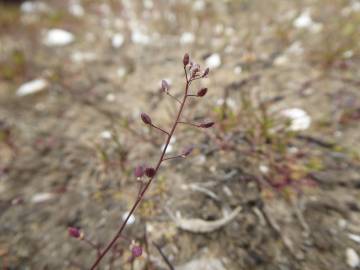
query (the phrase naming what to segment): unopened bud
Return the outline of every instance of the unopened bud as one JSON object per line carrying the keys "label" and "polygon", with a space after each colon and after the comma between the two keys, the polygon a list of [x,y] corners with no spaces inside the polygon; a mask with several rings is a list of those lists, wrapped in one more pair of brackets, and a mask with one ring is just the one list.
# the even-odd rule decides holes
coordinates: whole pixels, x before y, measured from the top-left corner
{"label": "unopened bud", "polygon": [[209,73],[209,68],[206,68],[202,76],[202,78],[207,77],[207,76]]}
{"label": "unopened bud", "polygon": [[133,245],[131,249],[132,254],[133,258],[140,257],[142,254],[142,247],[138,245]]}
{"label": "unopened bud", "polygon": [[201,89],[197,92],[197,96],[200,97],[202,97],[206,95],[208,89],[207,88],[203,88]]}
{"label": "unopened bud", "polygon": [[204,128],[209,128],[213,126],[214,124],[214,122],[205,122],[207,123],[203,123],[199,125],[199,127]]}
{"label": "unopened bud", "polygon": [[182,154],[182,157],[186,157],[191,154],[194,148],[194,146],[187,146],[189,147],[185,148]]}
{"label": "unopened bud", "polygon": [[183,57],[183,64],[185,68],[188,64],[189,64],[190,58],[188,53],[185,53]]}
{"label": "unopened bud", "polygon": [[145,113],[141,113],[141,118],[144,123],[147,124],[151,125],[152,123],[150,116]]}
{"label": "unopened bud", "polygon": [[156,172],[154,168],[150,167],[149,167],[145,169],[145,173],[147,177],[151,178],[155,176]]}
{"label": "unopened bud", "polygon": [[141,165],[140,165],[136,167],[134,171],[135,177],[139,178],[143,177],[144,173],[144,167]]}
{"label": "unopened bud", "polygon": [[79,238],[81,237],[81,233],[80,230],[74,227],[69,227],[68,230],[69,237],[70,236],[74,238]]}
{"label": "unopened bud", "polygon": [[169,89],[169,85],[167,81],[166,80],[162,80],[161,83],[161,90],[165,92],[168,92]]}

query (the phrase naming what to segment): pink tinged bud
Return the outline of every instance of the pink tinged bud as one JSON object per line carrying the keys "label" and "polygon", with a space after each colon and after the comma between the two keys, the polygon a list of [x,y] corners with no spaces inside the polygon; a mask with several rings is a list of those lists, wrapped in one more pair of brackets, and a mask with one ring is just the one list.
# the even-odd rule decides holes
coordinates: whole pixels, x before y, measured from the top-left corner
{"label": "pink tinged bud", "polygon": [[200,97],[202,97],[206,95],[208,89],[207,88],[203,88],[201,89],[197,92],[197,96]]}
{"label": "pink tinged bud", "polygon": [[205,122],[207,123],[203,123],[199,125],[199,127],[204,128],[209,128],[213,126],[214,124],[214,122]]}
{"label": "pink tinged bud", "polygon": [[183,55],[183,64],[185,68],[189,63],[190,59],[190,58],[188,53],[185,53],[184,57]]}
{"label": "pink tinged bud", "polygon": [[154,168],[148,167],[150,168],[146,168],[145,171],[145,173],[147,177],[151,178],[155,176],[156,172]]}
{"label": "pink tinged bud", "polygon": [[207,77],[207,76],[209,73],[209,68],[206,68],[202,76],[202,78]]}
{"label": "pink tinged bud", "polygon": [[132,254],[132,255],[134,258],[139,257],[142,255],[142,250],[141,246],[135,245],[134,245],[131,250]]}
{"label": "pink tinged bud", "polygon": [[141,117],[142,121],[146,124],[151,125],[152,123],[150,116],[145,113],[141,113]]}
{"label": "pink tinged bud", "polygon": [[168,92],[169,89],[169,85],[167,81],[166,80],[162,80],[161,83],[161,90],[165,92]]}
{"label": "pink tinged bud", "polygon": [[144,173],[144,167],[141,165],[140,165],[136,167],[134,171],[135,177],[139,178],[143,177]]}
{"label": "pink tinged bud", "polygon": [[70,236],[74,238],[80,238],[81,234],[80,230],[74,227],[69,227],[68,230],[69,237]]}
{"label": "pink tinged bud", "polygon": [[194,149],[194,146],[187,146],[189,147],[185,148],[182,154],[182,157],[186,157],[191,154]]}

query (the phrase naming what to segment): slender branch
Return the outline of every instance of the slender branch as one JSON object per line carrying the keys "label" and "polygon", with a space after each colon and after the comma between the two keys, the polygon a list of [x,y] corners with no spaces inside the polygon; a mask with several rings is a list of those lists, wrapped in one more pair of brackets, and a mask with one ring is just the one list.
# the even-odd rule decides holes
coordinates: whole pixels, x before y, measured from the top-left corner
{"label": "slender branch", "polygon": [[170,134],[166,131],[159,127],[151,123],[150,125],[155,128],[161,131],[169,136]]}
{"label": "slender branch", "polygon": [[186,96],[190,97],[199,97],[197,95],[193,94],[190,94]]}
{"label": "slender branch", "polygon": [[179,99],[168,92],[166,92],[167,95],[171,97],[175,100],[180,104],[181,104],[181,101]]}
{"label": "slender branch", "polygon": [[183,124],[190,125],[196,127],[201,127],[197,124],[196,124],[188,122],[178,121],[179,124]]}
{"label": "slender branch", "polygon": [[154,176],[150,178],[150,179],[140,194],[137,198],[127,216],[118,230],[116,234],[109,243],[103,251],[102,251],[93,264],[90,269],[94,270],[103,258],[109,251],[116,242],[120,237],[128,222],[128,221],[135,211],[138,206],[141,202],[146,192],[149,188],[155,177],[164,159],[165,154],[168,146],[170,142],[171,138],[174,133],[178,123],[184,107],[187,98],[190,82],[187,77],[186,67],[184,67],[186,79],[185,92],[175,121],[173,123],[170,133],[169,133],[163,150],[155,168],[155,172]]}
{"label": "slender branch", "polygon": [[177,156],[168,157],[163,159],[163,161],[170,160],[178,158],[185,158],[185,156],[183,155],[175,155]]}
{"label": "slender branch", "polygon": [[159,245],[154,242],[151,243],[156,247],[156,248],[165,262],[168,266],[170,270],[175,270],[174,266],[172,265],[170,261],[166,256]]}

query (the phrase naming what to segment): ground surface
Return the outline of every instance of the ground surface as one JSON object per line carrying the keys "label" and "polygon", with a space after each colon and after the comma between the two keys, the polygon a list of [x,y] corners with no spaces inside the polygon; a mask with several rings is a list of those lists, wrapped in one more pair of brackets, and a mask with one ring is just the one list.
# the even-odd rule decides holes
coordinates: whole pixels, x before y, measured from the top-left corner
{"label": "ground surface", "polygon": [[[129,225],[125,235],[144,244],[144,238],[150,244],[147,252],[133,264],[134,269],[168,269],[151,242],[156,242],[177,269],[351,269],[349,249],[360,255],[360,215],[360,52],[359,47],[360,3],[356,1],[327,0],[299,1],[258,0],[246,1],[83,1],[37,1],[30,9],[23,5],[0,3],[0,261],[5,269],[88,269],[96,255],[86,244],[68,237],[67,226],[80,227],[89,238],[104,244],[111,238],[134,200],[138,187],[132,172],[138,163],[154,164],[158,158],[163,140],[158,133],[148,131],[139,119],[139,113],[146,110],[160,126],[166,127],[175,113],[174,101],[159,93],[160,79],[171,79],[172,91],[180,94],[184,84],[181,63],[183,53],[188,52],[200,65],[213,64],[209,78],[202,83],[209,88],[209,93],[203,100],[190,103],[186,112],[187,118],[198,121],[204,118],[216,119],[217,125],[207,133],[181,126],[171,150],[175,153],[185,145],[194,144],[196,151],[186,160],[170,162],[163,167],[143,204],[135,214],[135,222]],[[179,212],[183,218],[199,218],[209,221],[221,218],[240,205],[241,210],[234,220],[214,232],[203,234],[188,232],[177,227],[171,216]],[[311,126],[292,134],[276,127],[283,109],[301,107],[311,118]],[[65,46],[48,46],[44,42],[49,29],[64,29],[74,34],[74,41]],[[46,87],[37,93],[23,96],[16,94],[21,85],[38,78],[46,80]],[[130,269],[128,240],[123,239],[120,245],[124,252],[114,269]],[[267,114],[271,127],[265,133],[259,131],[256,118],[263,109],[265,104]],[[227,98],[227,117],[221,116],[223,96]],[[220,56],[221,63],[210,62],[209,56]],[[118,34],[118,46],[111,41]],[[108,257],[100,269],[107,269]],[[248,96],[251,109],[243,102]]]}

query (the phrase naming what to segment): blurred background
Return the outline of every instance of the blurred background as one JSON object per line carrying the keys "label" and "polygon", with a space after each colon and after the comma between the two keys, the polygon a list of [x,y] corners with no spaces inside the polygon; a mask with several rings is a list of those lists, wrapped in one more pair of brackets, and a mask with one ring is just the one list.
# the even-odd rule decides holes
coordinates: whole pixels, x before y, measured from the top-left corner
{"label": "blurred background", "polygon": [[[158,126],[169,128],[179,105],[159,90],[162,78],[167,81],[174,96],[181,97],[185,84],[181,59],[186,51],[203,68],[210,67],[209,77],[193,85],[194,94],[201,86],[210,88],[205,98],[190,100],[183,118],[196,123],[210,118],[217,123],[212,129],[200,130],[184,126],[179,127],[167,153],[174,156],[191,143],[196,148],[188,158],[165,163],[141,206],[135,213],[115,251],[103,260],[100,269],[171,269],[159,252],[160,249],[174,267],[181,270],[200,269],[218,270],[227,269],[354,269],[360,266],[360,0],[103,0],[25,1],[1,0],[0,5],[0,265],[4,269],[89,269],[97,254],[83,241],[69,237],[66,229],[71,226],[81,229],[88,239],[103,247],[113,236],[136,197],[139,186],[132,172],[138,164],[155,165],[164,142],[163,135],[143,125],[139,117],[141,112],[147,112]],[[130,243],[133,239],[143,247],[143,256],[131,259]],[[207,232],[202,233],[194,219],[200,219]]]}

